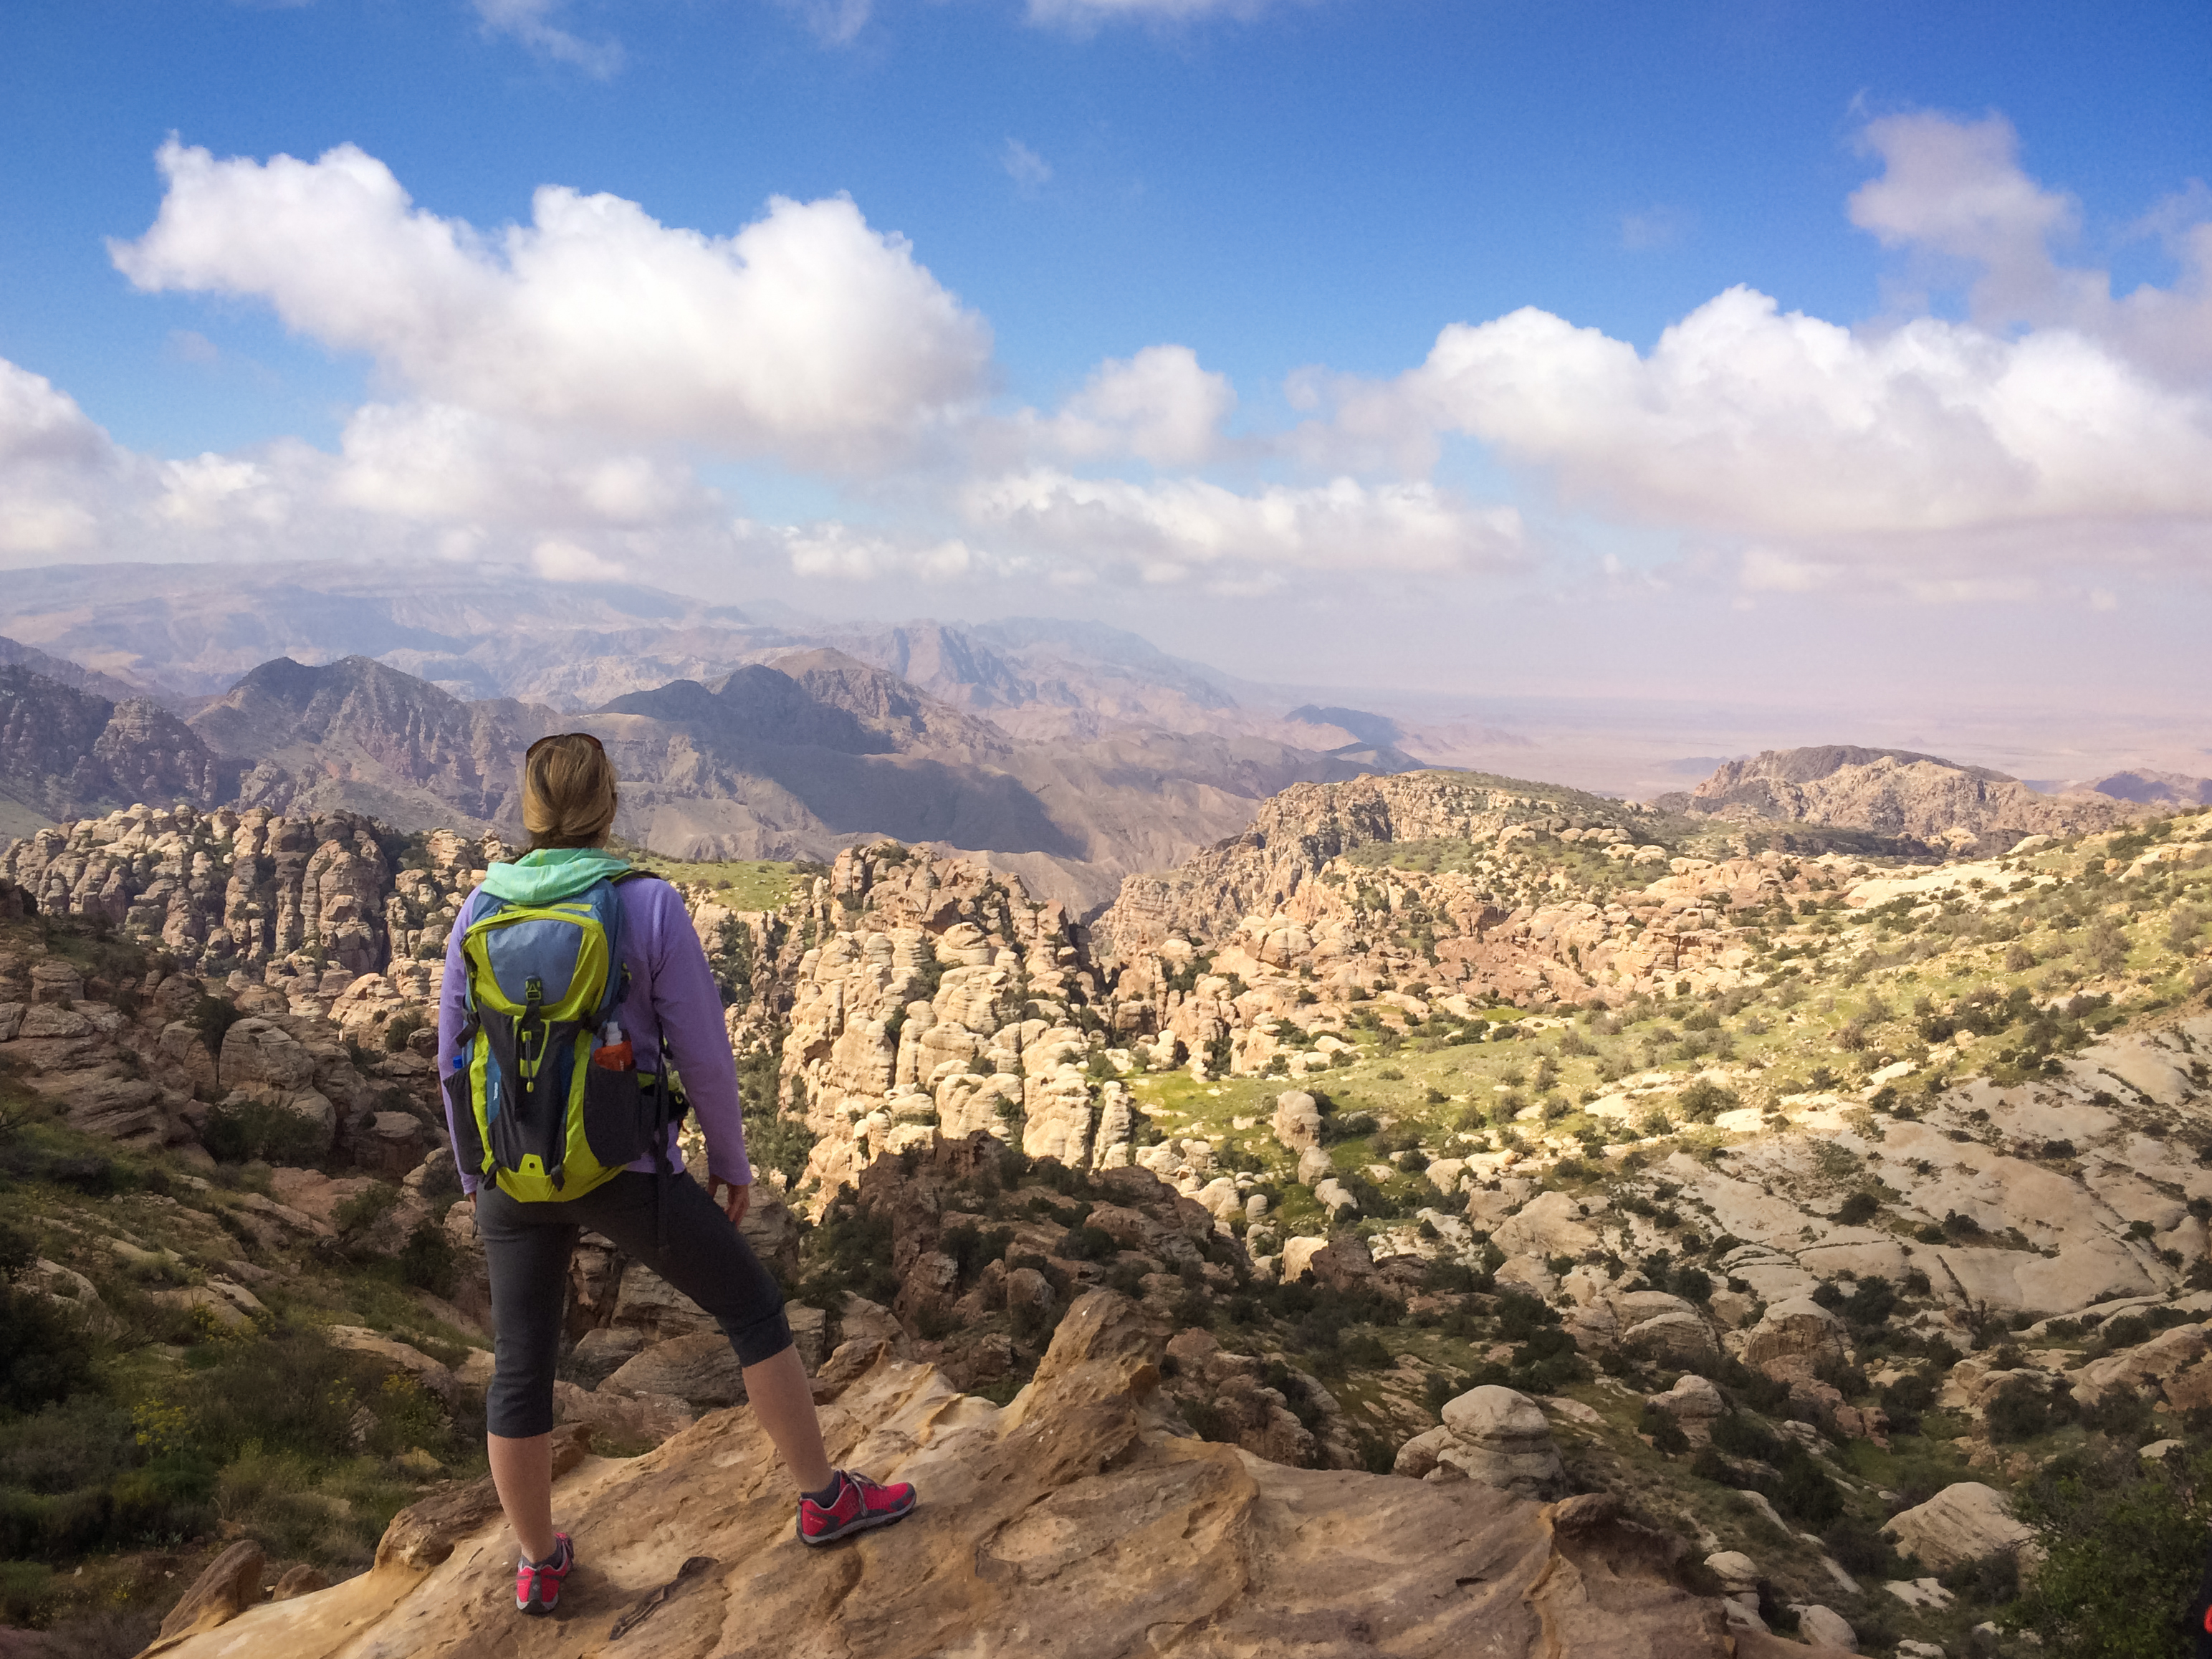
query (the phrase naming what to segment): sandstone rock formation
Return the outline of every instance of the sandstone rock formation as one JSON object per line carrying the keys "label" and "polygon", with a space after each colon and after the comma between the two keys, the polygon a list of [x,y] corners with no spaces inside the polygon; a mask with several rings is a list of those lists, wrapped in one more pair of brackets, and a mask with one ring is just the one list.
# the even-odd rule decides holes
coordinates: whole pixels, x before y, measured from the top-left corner
{"label": "sandstone rock formation", "polygon": [[1917,1558],[1925,1566],[1940,1571],[2002,1553],[2033,1558],[2034,1531],[2015,1518],[2002,1495],[1980,1482],[1958,1482],[1946,1487],[1925,1503],[1893,1516],[1887,1528],[1904,1553]]}
{"label": "sandstone rock formation", "polygon": [[[1072,1310],[1033,1385],[1008,1409],[955,1393],[929,1369],[881,1359],[824,1408],[835,1458],[920,1485],[923,1507],[912,1520],[827,1556],[804,1553],[791,1535],[790,1498],[749,1414],[720,1412],[640,1459],[580,1462],[556,1488],[556,1514],[578,1539],[582,1564],[566,1588],[568,1618],[546,1633],[563,1652],[597,1651],[611,1623],[635,1609],[652,1650],[673,1656],[762,1655],[831,1646],[890,1659],[999,1639],[1031,1643],[1049,1628],[1056,1652],[1103,1658],[1170,1640],[1193,1654],[1367,1651],[1385,1626],[1394,1651],[1716,1656],[1731,1652],[1720,1608],[1671,1582],[1679,1544],[1622,1520],[1612,1500],[1589,1496],[1540,1506],[1471,1482],[1444,1486],[1291,1469],[1168,1432],[1152,1407],[1162,1351],[1131,1304],[1098,1292]],[[497,1637],[510,1551],[501,1524],[465,1498],[396,1518],[375,1570],[328,1589],[254,1607],[167,1650],[181,1659],[317,1659],[368,1648],[433,1656],[476,1652]]]}

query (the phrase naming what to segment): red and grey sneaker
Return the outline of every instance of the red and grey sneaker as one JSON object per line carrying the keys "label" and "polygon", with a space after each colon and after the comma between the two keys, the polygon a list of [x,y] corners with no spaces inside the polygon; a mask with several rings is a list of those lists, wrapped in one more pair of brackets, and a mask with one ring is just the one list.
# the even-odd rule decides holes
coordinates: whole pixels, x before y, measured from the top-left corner
{"label": "red and grey sneaker", "polygon": [[910,1482],[885,1486],[848,1471],[836,1471],[835,1498],[826,1504],[803,1494],[798,1506],[798,1536],[807,1546],[823,1546],[858,1532],[897,1522],[912,1511],[917,1504],[917,1493]]}
{"label": "red and grey sneaker", "polygon": [[562,1583],[574,1563],[574,1549],[568,1534],[556,1533],[556,1549],[551,1559],[538,1565],[525,1559],[518,1564],[515,1600],[518,1611],[534,1616],[551,1615],[557,1608]]}

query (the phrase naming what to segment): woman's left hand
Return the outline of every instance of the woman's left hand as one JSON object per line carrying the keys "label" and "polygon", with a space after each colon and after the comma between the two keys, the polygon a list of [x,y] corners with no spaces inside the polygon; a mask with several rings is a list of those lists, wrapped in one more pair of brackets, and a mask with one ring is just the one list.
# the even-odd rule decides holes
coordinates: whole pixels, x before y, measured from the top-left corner
{"label": "woman's left hand", "polygon": [[708,1179],[709,1195],[724,1209],[732,1225],[741,1225],[749,1208],[750,1188],[750,1183],[739,1184],[710,1172]]}

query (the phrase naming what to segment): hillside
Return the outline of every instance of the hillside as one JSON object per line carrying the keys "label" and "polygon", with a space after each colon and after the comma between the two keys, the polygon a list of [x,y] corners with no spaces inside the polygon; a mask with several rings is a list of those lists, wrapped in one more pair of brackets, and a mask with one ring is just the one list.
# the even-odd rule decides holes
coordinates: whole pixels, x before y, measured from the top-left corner
{"label": "hillside", "polygon": [[1129,872],[1170,862],[1243,824],[1260,799],[1297,780],[1356,777],[1374,764],[1255,738],[1128,730],[1085,742],[1029,743],[890,674],[836,651],[811,650],[730,671],[708,684],[685,679],[627,695],[583,717],[507,699],[467,702],[375,659],[357,656],[313,667],[285,658],[263,663],[185,721],[144,699],[118,705],[18,668],[0,668],[0,786],[21,811],[1,828],[27,834],[42,823],[133,800],[266,811],[301,821],[333,814],[368,815],[406,832],[451,825],[474,834],[520,831],[517,781],[524,750],[544,732],[582,726],[606,740],[623,780],[622,834],[662,854],[690,860],[830,859],[843,847],[886,836],[979,856],[1076,905],[1101,904]]}
{"label": "hillside", "polygon": [[1764,752],[1747,760],[1727,762],[1686,794],[1664,796],[1656,804],[1668,811],[1742,821],[1781,820],[1856,829],[1971,851],[1996,852],[2029,834],[2067,835],[2112,827],[2141,814],[2113,793],[2081,792],[2047,796],[2002,773],[1909,751],[1828,745]]}
{"label": "hillside", "polygon": [[17,664],[0,666],[0,817],[12,805],[17,822],[0,823],[9,833],[20,833],[42,822],[151,799],[209,806],[236,787],[238,768],[226,765],[169,710],[140,695],[120,702]]}
{"label": "hillside", "polygon": [[[981,1563],[967,1605],[1016,1625],[1080,1582],[1062,1567],[990,1568],[1000,1512],[975,1499],[1036,1432],[1074,1445],[1116,1413],[1134,1425],[1115,1462],[1006,1489],[1039,1519],[1106,1507],[1212,1540],[1221,1516],[1296,1509],[1336,1540],[1390,1516],[1424,1538],[1486,1527],[1586,1565],[1537,1505],[1577,1491],[1649,1534],[1693,1541],[1686,1561],[1604,1570],[1631,1599],[1720,1592],[1741,1642],[1790,1625],[1875,1651],[1909,1638],[1966,1651],[1972,1624],[2015,1615],[2063,1651],[2069,1607],[2022,1578],[2027,1514],[2054,1552],[2212,1455],[2212,1100],[2210,814],[1938,863],[1613,838],[1656,817],[1575,826],[1531,787],[1430,777],[1359,781],[1271,802],[1255,862],[1303,841],[1278,911],[1114,951],[1000,872],[876,842],[817,872],[674,867],[726,991],[763,1188],[756,1241],[787,1276],[824,1389],[940,1425],[911,1466],[945,1492],[944,1514],[864,1546],[859,1567],[923,1630],[954,1563]],[[156,1617],[236,1528],[264,1547],[248,1601],[284,1571],[358,1572],[392,1513],[441,1477],[471,1477],[483,1307],[465,1212],[452,1212],[421,1027],[450,915],[498,844],[366,822],[138,811],[50,832],[0,860],[46,920],[1,921],[0,1182],[26,1243],[9,1306],[88,1334],[76,1380],[40,1371],[0,1425],[9,1613],[86,1631],[95,1607]],[[572,1476],[574,1512],[621,1539],[672,1470],[748,1448],[744,1414],[699,1418],[733,1398],[686,1311],[631,1266],[582,1259],[562,1410],[618,1455]],[[383,1569],[238,1621],[238,1638],[301,1640],[332,1617],[434,1621],[457,1574],[495,1547],[459,1486],[393,1535],[455,1544],[453,1574]],[[1059,1394],[1066,1335],[1125,1322],[1110,1369],[1134,1394]],[[264,1373],[308,1400],[351,1396],[352,1440],[248,1384]],[[731,1551],[763,1548],[773,1511],[750,1485],[727,1494]],[[623,1601],[674,1573],[640,1549],[592,1593]],[[166,1493],[147,1519],[64,1524],[126,1492]],[[1187,1559],[1204,1581],[1254,1559],[1209,1540]],[[1255,1510],[1181,1484],[1243,1470]],[[1436,1558],[1395,1546],[1377,1597]],[[112,1429],[133,1411],[178,1426],[136,1446]],[[1213,1606],[1233,1630],[1267,1601],[1240,1591]],[[1752,833],[1684,819],[1685,836]]]}

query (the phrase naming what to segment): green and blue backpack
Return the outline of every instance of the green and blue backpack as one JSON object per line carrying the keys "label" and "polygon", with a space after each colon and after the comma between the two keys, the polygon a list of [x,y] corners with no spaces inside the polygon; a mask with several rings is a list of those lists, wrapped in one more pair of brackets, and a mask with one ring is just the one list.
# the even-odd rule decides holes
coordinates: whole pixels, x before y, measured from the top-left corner
{"label": "green and blue backpack", "polygon": [[650,1152],[666,1175],[666,1128],[684,1113],[680,1097],[661,1072],[594,1063],[594,1055],[630,985],[621,952],[622,906],[616,884],[645,872],[621,869],[572,896],[542,903],[517,903],[479,888],[463,939],[468,1015],[445,1081],[463,1161],[518,1201],[554,1201],[577,1199]]}

